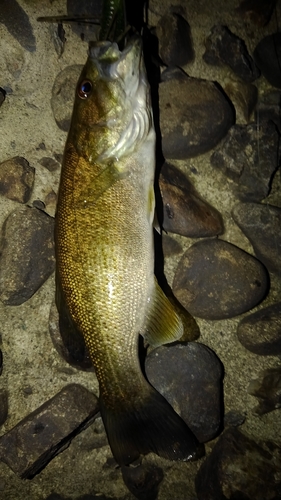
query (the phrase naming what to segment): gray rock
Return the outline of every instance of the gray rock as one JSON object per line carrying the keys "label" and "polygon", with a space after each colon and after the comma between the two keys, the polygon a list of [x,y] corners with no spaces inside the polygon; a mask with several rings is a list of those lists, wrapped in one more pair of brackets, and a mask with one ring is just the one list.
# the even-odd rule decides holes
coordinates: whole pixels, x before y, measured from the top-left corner
{"label": "gray rock", "polygon": [[261,445],[256,443],[253,439],[242,434],[238,429],[230,428],[225,431],[220,437],[210,454],[203,463],[200,468],[195,479],[195,483],[198,500],[271,500],[280,498],[280,482],[277,478],[280,470],[280,449],[274,442],[268,442]]}
{"label": "gray rock", "polygon": [[257,257],[265,264],[269,271],[275,272],[281,275],[281,208],[267,204],[249,203],[239,203],[232,209],[232,215],[234,220],[250,241]]}
{"label": "gray rock", "polygon": [[242,115],[243,119],[248,123],[251,115],[256,107],[258,96],[258,89],[254,84],[237,81],[228,80],[224,88],[226,93],[234,105],[235,106],[237,118]]}
{"label": "gray rock", "polygon": [[260,69],[264,77],[268,80],[270,84],[277,88],[281,88],[281,69],[280,65],[281,61],[281,32],[276,32],[265,37],[259,42],[254,51],[254,58],[257,65]]}
{"label": "gray rock", "polygon": [[163,469],[152,465],[147,465],[139,464],[136,466],[122,466],[121,469],[123,479],[125,484],[131,493],[139,500],[153,500],[157,499],[158,493],[158,487],[164,477]]}
{"label": "gray rock", "polygon": [[35,175],[35,168],[30,166],[30,165],[26,159],[22,157],[17,156],[1,163],[0,164],[0,194],[12,200],[22,203],[26,203],[29,199],[31,195],[34,183]]}
{"label": "gray rock", "polygon": [[54,270],[55,266],[54,243],[54,219],[50,217],[40,210],[33,208],[23,207],[16,210],[9,215],[3,224],[0,245],[1,252],[0,261],[0,298],[5,305],[20,305],[31,297],[45,281]]}
{"label": "gray rock", "polygon": [[250,22],[255,24],[261,27],[265,26],[270,20],[276,4],[276,0],[267,0],[266,2],[263,0],[242,0],[239,6],[236,10],[241,16],[244,22]]}
{"label": "gray rock", "polygon": [[246,317],[239,323],[237,331],[239,342],[247,349],[256,354],[263,355],[272,355],[272,356],[281,354],[281,301],[258,311]]}
{"label": "gray rock", "polygon": [[245,125],[234,125],[230,130],[223,145],[211,155],[211,164],[216,167],[222,170],[229,178],[235,182],[234,190],[242,201],[261,201],[269,194],[272,176],[278,167],[278,153],[279,137],[275,126],[273,122],[260,122],[258,130],[256,123]]}
{"label": "gray rock", "polygon": [[234,34],[225,26],[219,25],[215,25],[211,30],[211,32],[205,42],[206,50],[203,56],[205,62],[211,65],[228,65],[238,77],[247,82],[252,82],[260,76],[260,72],[251,56],[249,54],[246,46],[243,40],[242,40]]}
{"label": "gray rock", "polygon": [[99,410],[97,397],[82,386],[77,384],[69,384],[52,398],[27,416],[8,432],[0,438],[0,460],[6,463],[16,474],[25,479],[31,479],[41,470],[46,466],[48,462],[69,445],[74,436],[91,424]]}
{"label": "gray rock", "polygon": [[203,237],[214,236],[223,233],[223,225],[222,218],[219,212],[205,201],[196,193],[195,189],[185,175],[179,169],[165,162],[160,172],[159,185],[162,197],[163,207],[163,227],[165,231],[178,234],[189,237]]}
{"label": "gray rock", "polygon": [[6,389],[0,389],[0,426],[2,426],[6,420],[8,415],[8,393]]}
{"label": "gray rock", "polygon": [[199,241],[190,247],[181,258],[176,271],[173,284],[173,292],[178,299],[192,315],[207,319],[222,319],[232,317],[244,313],[258,304],[266,295],[269,284],[268,275],[265,268],[258,260],[234,245],[217,239]]}
{"label": "gray rock", "polygon": [[259,98],[257,109],[255,115],[256,122],[261,121],[265,122],[266,121],[273,121],[279,130],[280,133],[281,129],[281,119],[280,112],[281,94],[280,90],[273,89],[269,91],[262,94]]}
{"label": "gray rock", "polygon": [[237,427],[241,425],[245,422],[246,418],[245,414],[240,412],[236,410],[231,410],[227,412],[224,417],[224,427]]}
{"label": "gray rock", "polygon": [[161,17],[156,27],[156,33],[159,40],[159,54],[163,62],[168,66],[183,66],[193,61],[194,57],[194,53],[190,27],[187,21],[184,17],[185,13],[183,8],[172,6],[170,12]]}
{"label": "gray rock", "polygon": [[76,86],[83,67],[83,65],[73,65],[65,68],[58,74],[53,85],[52,92],[51,105],[54,117],[57,124],[60,129],[67,132],[69,130],[72,112]]}
{"label": "gray rock", "polygon": [[234,122],[234,111],[226,98],[215,83],[194,78],[190,78],[183,73],[183,77],[169,80],[162,82],[159,86],[160,120],[160,124],[162,136],[162,145],[163,153],[166,158],[183,159],[193,157],[208,151],[217,145],[220,141],[227,133],[229,129]]}
{"label": "gray rock", "polygon": [[255,414],[261,415],[275,410],[276,409],[281,408],[281,367],[279,366],[274,368],[270,368],[260,372],[258,379],[252,380],[249,385],[248,389],[248,393],[254,396],[258,399],[259,404],[255,409]]}
{"label": "gray rock", "polygon": [[202,344],[192,342],[185,344],[178,344],[171,346],[162,346],[150,352],[146,359],[145,366],[146,374],[150,382],[169,402],[184,420],[201,443],[205,442],[213,438],[218,432],[220,425],[221,410],[222,372],[222,366],[219,360],[211,350]]}

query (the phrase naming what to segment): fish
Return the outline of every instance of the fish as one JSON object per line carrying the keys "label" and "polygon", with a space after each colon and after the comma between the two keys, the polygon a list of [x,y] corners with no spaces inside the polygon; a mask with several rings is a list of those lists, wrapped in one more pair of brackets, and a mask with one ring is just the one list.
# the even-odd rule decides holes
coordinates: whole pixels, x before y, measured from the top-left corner
{"label": "fish", "polygon": [[170,460],[194,460],[198,453],[198,441],[190,429],[163,396],[150,385],[142,371],[139,358],[139,335],[143,336],[146,343],[156,347],[177,340],[183,333],[182,321],[154,277],[153,223],[155,210],[154,181],[155,165],[155,132],[152,113],[150,91],[144,63],[141,38],[135,34],[121,51],[115,42],[104,41],[92,42],[87,60],[77,85],[71,125],[66,142],[59,189],[55,226],[56,270],[56,301],[59,312],[68,318],[72,326],[68,333],[82,336],[89,352],[99,384],[99,401],[101,414],[113,456],[119,465],[129,465],[151,451]]}

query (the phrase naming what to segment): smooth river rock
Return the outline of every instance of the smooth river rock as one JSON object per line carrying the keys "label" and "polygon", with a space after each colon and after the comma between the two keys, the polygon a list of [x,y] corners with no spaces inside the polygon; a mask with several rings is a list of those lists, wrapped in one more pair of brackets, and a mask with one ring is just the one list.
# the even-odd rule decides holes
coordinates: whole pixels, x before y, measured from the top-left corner
{"label": "smooth river rock", "polygon": [[182,235],[188,237],[207,237],[222,234],[224,229],[221,215],[218,211],[199,196],[196,192],[194,187],[185,175],[178,169],[174,166],[165,162],[161,170],[159,181],[159,185],[162,197],[163,207],[163,220],[162,224],[165,231]]}
{"label": "smooth river rock", "polygon": [[53,85],[52,92],[51,105],[55,121],[60,129],[67,132],[69,130],[72,112],[76,86],[83,67],[83,65],[72,65],[65,68],[58,74]]}
{"label": "smooth river rock", "polygon": [[278,158],[279,136],[278,132],[274,123],[270,121],[263,121],[259,123],[258,131],[256,122],[248,125],[234,125],[230,130],[223,144],[211,155],[211,164],[221,170],[235,183],[233,188],[235,192],[242,201],[260,201],[266,197],[270,191],[272,177],[278,166]]}
{"label": "smooth river rock", "polygon": [[223,369],[220,361],[212,350],[200,343],[190,342],[188,343],[180,343],[170,346],[162,346],[150,352],[145,360],[145,370],[149,381],[169,402],[184,420],[201,443],[205,442],[213,438],[218,432],[221,422],[222,403],[221,398]]}
{"label": "smooth river rock", "polygon": [[269,285],[268,273],[262,264],[252,256],[234,245],[219,239],[201,240],[191,246],[183,255],[176,270],[173,285],[173,292],[177,298],[192,315],[207,319],[220,319],[229,318],[244,313],[260,303],[267,293]]}
{"label": "smooth river rock", "polygon": [[0,243],[0,300],[7,305],[20,305],[31,297],[40,287],[55,269],[54,240],[54,219],[50,217],[40,210],[25,206],[12,212],[6,219],[3,225]]}
{"label": "smooth river rock", "polygon": [[262,261],[269,271],[281,274],[281,208],[267,204],[251,203],[239,203],[233,208],[232,213],[233,219],[250,241],[257,257]]}
{"label": "smooth river rock", "polygon": [[237,332],[238,338],[242,345],[247,349],[256,354],[263,355],[281,355],[281,301],[258,311],[242,319],[238,326]]}
{"label": "smooth river rock", "polygon": [[193,61],[194,57],[194,53],[190,28],[189,24],[185,18],[185,9],[179,7],[172,6],[169,12],[162,16],[156,26],[156,33],[159,40],[159,54],[163,62],[168,66],[183,66]]}
{"label": "smooth river rock", "polygon": [[169,79],[163,82],[159,86],[160,123],[162,138],[162,147],[165,158],[183,159],[193,157],[206,152],[216,146],[227,133],[230,127],[234,124],[235,118],[234,109],[217,85],[213,82],[189,77],[181,72],[181,76],[174,79]]}
{"label": "smooth river rock", "polygon": [[263,75],[268,81],[272,85],[277,88],[281,88],[281,35],[280,31],[275,33],[265,36],[258,44],[255,49],[254,54],[254,58],[257,65],[260,69]]}
{"label": "smooth river rock", "polygon": [[200,468],[195,479],[195,484],[198,500],[280,500],[280,479],[278,479],[281,465],[280,460],[280,449],[274,442],[258,443],[253,439],[245,435],[235,428],[229,428],[220,437],[210,454],[203,463]]}

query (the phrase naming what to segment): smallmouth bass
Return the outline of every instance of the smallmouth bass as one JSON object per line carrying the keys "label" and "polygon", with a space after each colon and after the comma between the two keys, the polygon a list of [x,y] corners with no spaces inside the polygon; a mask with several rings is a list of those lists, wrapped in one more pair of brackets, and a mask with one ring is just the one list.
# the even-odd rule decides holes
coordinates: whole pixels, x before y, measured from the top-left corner
{"label": "smallmouth bass", "polygon": [[171,460],[188,460],[196,457],[198,443],[192,432],[164,398],[147,382],[140,368],[138,349],[138,337],[140,333],[154,346],[174,341],[181,337],[183,329],[180,319],[154,278],[153,224],[155,205],[154,196],[155,138],[149,90],[142,54],[141,39],[135,36],[121,53],[115,43],[97,42],[90,46],[89,56],[78,83],[71,125],[65,148],[58,199],[55,234],[57,266],[57,303],[59,311],[66,312],[75,329],[83,335],[93,363],[100,387],[100,409],[111,449],[116,461],[121,465],[129,465],[141,455],[151,451]]}

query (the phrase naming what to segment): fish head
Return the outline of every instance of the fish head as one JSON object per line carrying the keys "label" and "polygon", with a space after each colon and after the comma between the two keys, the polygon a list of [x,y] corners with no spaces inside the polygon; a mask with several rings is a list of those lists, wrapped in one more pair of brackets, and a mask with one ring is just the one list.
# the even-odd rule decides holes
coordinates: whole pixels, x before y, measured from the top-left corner
{"label": "fish head", "polygon": [[77,87],[70,134],[70,140],[75,138],[75,144],[79,154],[83,155],[90,162],[106,162],[111,159],[120,160],[122,156],[130,154],[147,136],[152,124],[152,118],[150,102],[150,95],[142,53],[142,45],[139,37],[133,37],[124,50],[120,51],[117,44],[106,41],[95,42],[90,45],[88,59],[79,79]]}

